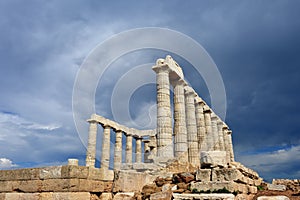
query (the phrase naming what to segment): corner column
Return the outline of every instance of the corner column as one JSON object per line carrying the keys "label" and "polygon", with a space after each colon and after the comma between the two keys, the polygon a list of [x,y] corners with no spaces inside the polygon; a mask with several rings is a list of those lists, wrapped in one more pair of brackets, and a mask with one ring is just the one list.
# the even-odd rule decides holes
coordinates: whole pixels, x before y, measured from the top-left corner
{"label": "corner column", "polygon": [[97,132],[97,128],[98,122],[94,120],[88,120],[89,124],[90,124],[89,131],[88,146],[86,154],[86,166],[89,167],[95,167],[96,149],[96,144]]}
{"label": "corner column", "polygon": [[189,162],[197,166],[200,165],[200,155],[198,150],[197,133],[196,119],[195,112],[195,105],[194,100],[196,96],[196,95],[192,88],[188,87],[185,87],[185,93],[186,113],[186,117],[187,131],[188,151],[188,158]]}
{"label": "corner column", "polygon": [[169,71],[169,67],[161,61],[159,59],[156,64],[152,69],[156,72],[157,90],[157,157],[164,157],[173,158],[173,152],[172,129],[172,119],[170,101],[170,92]]}
{"label": "corner column", "polygon": [[122,132],[121,130],[117,130],[115,131],[116,135],[115,149],[114,156],[114,168],[115,170],[119,170],[121,169],[122,159]]}
{"label": "corner column", "polygon": [[106,169],[110,168],[109,167],[110,153],[110,131],[111,127],[108,125],[104,124],[102,125],[104,129],[103,134],[102,145],[101,162],[101,168]]}
{"label": "corner column", "polygon": [[[173,81],[174,94],[174,138],[175,142],[174,146],[175,152],[175,157],[183,156],[185,152],[187,152],[188,148],[187,141],[187,133],[186,120],[185,101],[184,88],[185,84],[183,80],[181,79],[180,79],[176,81]],[[181,158],[184,161],[188,161],[188,157],[186,156]]]}
{"label": "corner column", "polygon": [[223,128],[224,144],[225,149],[226,153],[226,162],[229,163],[230,163],[230,147],[229,149],[230,145],[229,142],[228,131],[229,131],[227,126],[224,126]]}

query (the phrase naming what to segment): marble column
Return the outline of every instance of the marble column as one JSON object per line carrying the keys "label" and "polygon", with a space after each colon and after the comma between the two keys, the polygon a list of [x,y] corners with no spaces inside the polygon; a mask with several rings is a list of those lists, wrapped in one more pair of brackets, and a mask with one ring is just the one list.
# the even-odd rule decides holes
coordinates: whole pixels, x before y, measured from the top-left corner
{"label": "marble column", "polygon": [[95,167],[96,151],[96,146],[97,130],[98,122],[94,121],[95,120],[90,120],[88,121],[90,125],[89,129],[89,133],[88,144],[86,156],[86,166],[89,167]]}
{"label": "marble column", "polygon": [[[182,155],[186,152],[187,152],[188,147],[187,142],[187,131],[186,122],[185,103],[184,88],[185,84],[183,80],[179,78],[179,80],[172,82],[172,84],[174,88],[174,137],[175,143],[174,141],[175,157],[183,156]],[[182,160],[187,161],[188,161],[187,155],[186,157],[181,157]]]}
{"label": "marble column", "polygon": [[221,151],[225,151],[224,141],[223,128],[223,122],[222,120],[218,118],[217,123],[218,130],[218,134],[219,140],[218,138],[219,144],[219,146]]}
{"label": "marble column", "polygon": [[199,152],[208,150],[207,149],[206,137],[205,128],[205,123],[203,110],[204,102],[200,97],[196,97],[195,101],[196,115],[197,132],[198,148]]}
{"label": "marble column", "polygon": [[218,131],[217,122],[218,118],[216,114],[214,113],[212,113],[211,116],[211,125],[212,129],[213,145],[212,150],[218,151],[220,150],[219,143]]}
{"label": "marble column", "polygon": [[200,155],[198,150],[197,133],[197,129],[195,111],[195,105],[194,100],[196,96],[195,92],[194,91],[191,87],[188,86],[184,88],[185,90],[185,94],[186,114],[186,119],[187,131],[188,151],[188,158],[189,162],[195,165],[200,165]]}
{"label": "marble column", "polygon": [[230,155],[230,161],[233,162],[234,162],[234,154],[232,140],[232,132],[230,129],[228,132],[229,149]]}
{"label": "marble column", "polygon": [[127,133],[126,136],[126,146],[125,159],[126,163],[130,163],[131,165],[132,161],[132,135]]}
{"label": "marble column", "polygon": [[157,156],[162,157],[173,158],[173,149],[172,128],[172,119],[170,101],[170,90],[169,71],[169,67],[165,64],[162,61],[158,60],[156,65],[152,69],[156,72],[157,92]]}
{"label": "marble column", "polygon": [[227,126],[224,126],[223,128],[224,144],[225,149],[226,153],[226,162],[229,163],[230,163],[230,147],[229,149],[230,145],[229,142],[228,131],[229,131]]}
{"label": "marble column", "polygon": [[114,168],[115,170],[119,170],[121,169],[122,159],[122,130],[115,130],[116,138],[115,146],[114,159]]}
{"label": "marble column", "polygon": [[150,145],[149,147],[150,140],[145,139],[143,140],[142,140],[144,144],[144,161],[145,163],[149,163],[150,162],[149,158],[150,154],[150,149],[151,151]]}
{"label": "marble column", "polygon": [[140,137],[136,137],[136,161],[137,163],[141,163],[142,161],[142,145],[141,141],[142,143],[142,138]]}
{"label": "marble column", "polygon": [[205,123],[206,135],[207,151],[212,151],[213,149],[213,138],[212,134],[211,119],[211,112],[212,112],[208,106],[206,104],[204,107],[204,115]]}
{"label": "marble column", "polygon": [[109,167],[110,155],[110,131],[111,127],[108,125],[104,124],[102,125],[104,129],[103,133],[102,144],[101,161],[101,168],[106,169],[110,168]]}

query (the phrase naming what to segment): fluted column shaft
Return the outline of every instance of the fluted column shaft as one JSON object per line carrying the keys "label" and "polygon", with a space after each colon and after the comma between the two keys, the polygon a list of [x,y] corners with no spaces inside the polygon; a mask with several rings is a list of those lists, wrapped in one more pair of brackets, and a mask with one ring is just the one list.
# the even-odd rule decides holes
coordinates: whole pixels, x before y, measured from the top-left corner
{"label": "fluted column shaft", "polygon": [[126,146],[125,159],[126,163],[132,163],[132,136],[131,134],[127,134],[126,137]]}
{"label": "fluted column shaft", "polygon": [[199,98],[198,98],[195,103],[196,109],[196,118],[197,128],[197,132],[198,148],[199,152],[208,150],[207,149],[206,137],[205,128],[205,123],[203,110],[204,102]]}
{"label": "fluted column shaft", "polygon": [[197,134],[196,118],[195,113],[195,108],[194,99],[196,96],[194,92],[190,87],[186,87],[185,89],[185,93],[186,113],[186,117],[187,131],[188,151],[188,158],[189,162],[196,165],[200,165],[200,157],[198,149]]}
{"label": "fluted column shaft", "polygon": [[226,162],[229,163],[230,163],[230,145],[229,141],[228,132],[229,131],[227,127],[226,127],[224,128],[223,129],[224,141],[224,145],[226,153]]}
{"label": "fluted column shaft", "polygon": [[96,149],[97,132],[97,128],[98,124],[96,121],[89,121],[90,124],[89,131],[88,146],[86,156],[86,166],[93,167],[95,167]]}
{"label": "fluted column shaft", "polygon": [[119,170],[121,168],[122,160],[122,131],[120,130],[116,130],[116,140],[115,144],[114,161],[114,169]]}
{"label": "fluted column shaft", "polygon": [[138,163],[142,162],[142,146],[141,141],[142,143],[142,138],[136,138],[136,162]]}
{"label": "fluted column shaft", "polygon": [[206,137],[207,151],[209,151],[213,150],[213,138],[212,134],[211,119],[211,110],[205,106],[204,111],[205,126],[206,132]]}
{"label": "fluted column shaft", "polygon": [[212,150],[214,150],[216,151],[220,150],[219,143],[218,139],[219,139],[218,135],[217,120],[218,119],[216,115],[213,112],[211,115],[211,125],[212,129],[213,145]]}
{"label": "fluted column shaft", "polygon": [[234,162],[234,154],[232,140],[232,132],[230,129],[228,132],[229,149],[230,153],[230,161],[233,162]]}
{"label": "fluted column shaft", "polygon": [[169,73],[169,69],[167,65],[157,65],[152,68],[156,73],[157,83],[157,156],[160,157],[173,157],[173,151],[172,130],[172,119],[170,101],[170,90]]}
{"label": "fluted column shaft", "polygon": [[[174,91],[174,131],[175,139],[174,137],[175,143],[175,157],[178,157],[184,153],[187,152],[188,147],[187,142],[187,135],[186,118],[185,103],[184,88],[184,84],[183,80],[179,80],[173,83]],[[188,161],[186,156],[186,158],[181,158],[187,161]]]}
{"label": "fluted column shaft", "polygon": [[218,138],[219,144],[219,146],[221,151],[225,151],[224,141],[223,128],[223,124],[222,120],[218,119],[217,123],[218,131],[219,140]]}
{"label": "fluted column shaft", "polygon": [[103,134],[102,144],[101,161],[101,168],[107,169],[109,168],[110,152],[110,131],[111,127],[107,125],[102,125],[104,129]]}

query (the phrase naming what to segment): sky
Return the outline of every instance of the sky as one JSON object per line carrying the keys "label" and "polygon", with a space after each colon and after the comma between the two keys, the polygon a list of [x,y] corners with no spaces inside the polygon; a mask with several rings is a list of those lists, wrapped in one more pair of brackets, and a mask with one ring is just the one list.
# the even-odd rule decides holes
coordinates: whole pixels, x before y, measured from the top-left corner
{"label": "sky", "polygon": [[[274,178],[300,178],[300,26],[300,2],[289,0],[241,1],[237,0],[219,1],[132,1],[57,1],[27,1],[1,0],[0,5],[0,138],[0,169],[47,166],[66,164],[68,158],[78,158],[80,164],[84,164],[88,126],[82,119],[84,133],[78,133],[73,117],[72,102],[73,89],[78,73],[86,59],[97,46],[115,35],[134,28],[155,27],[173,30],[186,35],[203,46],[216,65],[222,78],[226,93],[226,122],[233,131],[233,143],[236,160],[255,170],[266,180]],[[151,68],[157,58],[163,58],[170,53],[183,69],[186,79],[199,95],[210,105],[211,99],[207,84],[201,74],[195,73],[195,68],[188,61],[172,52],[155,49],[143,49],[122,55],[115,59],[96,83],[95,96],[96,113],[132,127],[155,128],[155,75]],[[129,97],[115,96],[114,91],[124,92],[131,91]],[[128,110],[132,119],[130,122],[122,120]],[[116,116],[113,109],[117,107],[121,107]],[[140,84],[138,80],[147,80],[151,82]],[[88,98],[83,95],[79,100],[84,102]],[[91,80],[86,79],[86,85],[90,84]],[[131,84],[136,87],[132,92]]]}

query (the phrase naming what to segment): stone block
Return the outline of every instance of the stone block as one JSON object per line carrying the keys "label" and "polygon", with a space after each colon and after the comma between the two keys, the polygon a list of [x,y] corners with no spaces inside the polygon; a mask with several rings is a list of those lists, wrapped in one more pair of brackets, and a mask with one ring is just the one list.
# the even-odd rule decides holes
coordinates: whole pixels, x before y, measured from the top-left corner
{"label": "stone block", "polygon": [[258,200],[289,200],[289,198],[285,196],[261,196],[256,199]]}
{"label": "stone block", "polygon": [[88,178],[89,168],[84,166],[77,166],[69,165],[67,166],[62,166],[61,169],[61,177],[64,178],[77,178],[84,179]]}
{"label": "stone block", "polygon": [[174,200],[195,200],[193,199],[202,200],[221,200],[219,199],[226,200],[234,200],[235,198],[236,197],[232,194],[183,194],[173,193],[173,196]]}
{"label": "stone block", "polygon": [[286,186],[284,185],[279,185],[271,184],[267,184],[267,188],[268,190],[279,191],[286,191]]}
{"label": "stone block", "polygon": [[39,193],[6,193],[5,198],[5,200],[39,200],[40,198],[40,197]]}
{"label": "stone block", "polygon": [[0,192],[12,192],[13,190],[13,181],[0,181]]}
{"label": "stone block", "polygon": [[134,192],[128,192],[124,193],[118,193],[114,196],[113,200],[132,200],[136,199],[134,197]]}
{"label": "stone block", "polygon": [[212,180],[210,180],[211,176],[211,169],[198,169],[196,172],[196,181],[207,182]]}
{"label": "stone block", "polygon": [[248,186],[248,192],[252,194],[256,194],[257,192],[257,187],[255,186]]}
{"label": "stone block", "polygon": [[210,166],[208,165],[217,166],[226,166],[227,162],[226,161],[226,152],[224,151],[202,151],[200,155],[200,160],[201,166]]}
{"label": "stone block", "polygon": [[40,168],[39,171],[39,179],[52,179],[61,178],[61,168],[63,167],[59,166],[51,166],[53,167],[48,167]]}
{"label": "stone block", "polygon": [[243,180],[244,176],[238,169],[230,168],[224,168],[222,169],[213,169],[212,172],[212,181],[235,181],[246,182],[244,181]]}
{"label": "stone block", "polygon": [[108,181],[110,181],[114,180],[114,172],[113,170],[109,170],[104,168],[95,168],[91,167],[87,170],[89,171],[88,175],[88,179],[101,180]]}
{"label": "stone block", "polygon": [[52,199],[54,200],[58,199],[65,200],[89,200],[91,196],[89,192],[56,192],[52,194]]}
{"label": "stone block", "polygon": [[191,182],[190,186],[190,190],[192,191],[195,190],[199,192],[200,191],[204,191],[211,190],[209,191],[217,190],[225,188],[230,191],[232,192],[235,191],[235,183],[231,181],[223,182],[218,182],[213,181],[209,182]]}
{"label": "stone block", "polygon": [[102,200],[112,200],[113,199],[112,194],[113,193],[103,193],[101,194],[99,199]]}
{"label": "stone block", "polygon": [[150,195],[150,200],[171,200],[172,196],[172,192],[168,191],[164,192],[158,192]]}
{"label": "stone block", "polygon": [[188,172],[182,172],[184,173],[180,173],[178,174],[181,179],[186,183],[188,183],[194,180],[195,179],[194,175]]}
{"label": "stone block", "polygon": [[114,185],[113,192],[138,192],[142,191],[143,186],[147,184],[151,183],[155,180],[156,176],[151,175],[143,173],[132,171],[121,171],[123,170],[119,171],[114,182]]}
{"label": "stone block", "polygon": [[25,169],[7,170],[0,170],[0,181],[4,181],[7,180],[11,181],[16,180],[35,180],[39,179],[39,169],[37,168],[28,168],[30,169]]}

